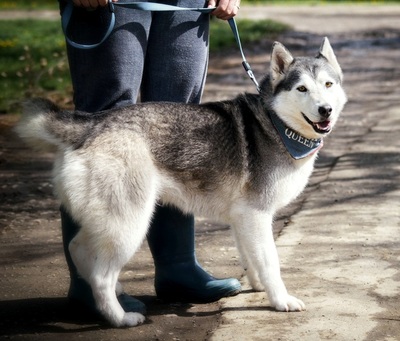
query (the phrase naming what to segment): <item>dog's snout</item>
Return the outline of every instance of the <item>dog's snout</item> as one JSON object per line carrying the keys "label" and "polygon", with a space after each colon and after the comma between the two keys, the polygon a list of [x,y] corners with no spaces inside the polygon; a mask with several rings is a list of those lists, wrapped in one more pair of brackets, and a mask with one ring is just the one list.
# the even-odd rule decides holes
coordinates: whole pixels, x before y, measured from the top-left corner
{"label": "dog's snout", "polygon": [[328,118],[331,115],[332,111],[332,107],[329,105],[323,105],[322,107],[321,105],[318,109],[319,114],[324,118]]}

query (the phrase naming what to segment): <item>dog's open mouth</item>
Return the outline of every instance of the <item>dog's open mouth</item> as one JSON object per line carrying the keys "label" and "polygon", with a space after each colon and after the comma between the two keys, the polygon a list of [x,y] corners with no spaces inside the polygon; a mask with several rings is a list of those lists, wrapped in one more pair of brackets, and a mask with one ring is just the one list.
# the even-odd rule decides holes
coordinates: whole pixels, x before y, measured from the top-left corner
{"label": "dog's open mouth", "polygon": [[322,134],[326,134],[330,132],[332,128],[331,121],[327,120],[319,122],[312,122],[303,112],[302,114],[307,123],[309,123],[313,128],[315,132]]}

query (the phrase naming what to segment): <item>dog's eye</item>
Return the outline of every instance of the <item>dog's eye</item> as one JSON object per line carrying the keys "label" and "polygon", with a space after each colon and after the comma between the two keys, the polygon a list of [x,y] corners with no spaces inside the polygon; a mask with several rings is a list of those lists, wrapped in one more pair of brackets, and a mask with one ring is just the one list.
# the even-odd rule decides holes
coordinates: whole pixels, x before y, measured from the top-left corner
{"label": "dog's eye", "polygon": [[333,83],[328,81],[328,82],[325,83],[326,88],[330,88],[333,84]]}
{"label": "dog's eye", "polygon": [[307,92],[307,88],[304,86],[299,86],[297,89],[298,91],[303,92]]}

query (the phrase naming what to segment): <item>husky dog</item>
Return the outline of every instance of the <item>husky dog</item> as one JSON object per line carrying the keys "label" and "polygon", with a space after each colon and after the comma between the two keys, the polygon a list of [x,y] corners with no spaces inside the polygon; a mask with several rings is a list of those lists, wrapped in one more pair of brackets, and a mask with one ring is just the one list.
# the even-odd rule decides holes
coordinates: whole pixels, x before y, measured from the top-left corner
{"label": "husky dog", "polygon": [[71,256],[81,276],[91,285],[98,309],[113,326],[134,326],[144,322],[144,316],[134,312],[125,312],[117,300],[116,291],[121,291],[118,277],[122,267],[130,260],[145,238],[155,205],[173,205],[184,211],[206,216],[231,225],[240,256],[251,285],[256,290],[265,290],[273,307],[279,311],[300,311],[306,308],[301,300],[289,295],[281,278],[278,256],[273,237],[272,224],[274,214],[300,194],[306,185],[323,138],[331,131],[346,102],[346,96],[342,86],[342,72],[329,42],[325,37],[317,56],[294,58],[282,44],[276,42],[273,46],[269,73],[260,84],[260,94],[243,94],[232,100],[197,105],[170,103],[145,103],[93,113],[63,110],[46,100],[35,100],[26,106],[26,111],[16,129],[19,135],[30,144],[37,147],[56,146],[58,150],[54,168],[54,181],[56,193],[62,204],[82,227],[69,246]]}

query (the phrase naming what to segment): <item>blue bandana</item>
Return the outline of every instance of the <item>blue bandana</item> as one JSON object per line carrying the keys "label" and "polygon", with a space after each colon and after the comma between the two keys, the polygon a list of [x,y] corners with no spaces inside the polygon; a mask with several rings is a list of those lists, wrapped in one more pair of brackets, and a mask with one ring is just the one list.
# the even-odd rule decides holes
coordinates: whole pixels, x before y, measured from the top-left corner
{"label": "blue bandana", "polygon": [[323,139],[309,139],[302,136],[297,132],[287,127],[281,119],[274,113],[268,113],[269,116],[275,128],[280,136],[282,141],[290,155],[296,160],[304,158],[314,153],[319,150],[323,145]]}

